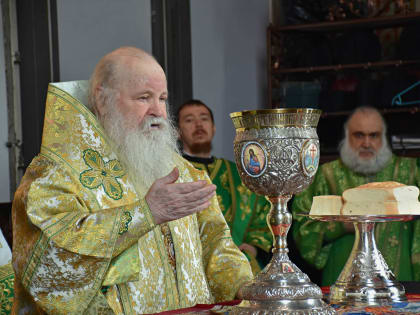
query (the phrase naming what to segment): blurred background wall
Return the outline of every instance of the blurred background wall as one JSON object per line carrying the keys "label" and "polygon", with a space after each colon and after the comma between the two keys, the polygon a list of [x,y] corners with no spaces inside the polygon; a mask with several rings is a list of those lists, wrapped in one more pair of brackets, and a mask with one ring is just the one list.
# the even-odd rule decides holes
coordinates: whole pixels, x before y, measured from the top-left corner
{"label": "blurred background wall", "polygon": [[150,1],[144,0],[126,0],[122,1],[106,0],[73,0],[71,1],[57,1],[57,11],[58,33],[59,53],[60,81],[66,81],[88,79],[99,59],[105,54],[121,46],[133,46],[143,49],[152,54],[151,11]]}

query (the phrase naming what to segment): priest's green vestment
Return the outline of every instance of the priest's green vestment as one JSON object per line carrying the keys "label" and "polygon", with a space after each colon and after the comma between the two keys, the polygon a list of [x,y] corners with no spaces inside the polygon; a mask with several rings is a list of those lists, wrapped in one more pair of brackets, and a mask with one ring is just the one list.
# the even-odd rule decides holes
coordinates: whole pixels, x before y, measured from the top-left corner
{"label": "priest's green vestment", "polygon": [[0,228],[0,315],[9,315],[11,312],[13,302],[14,290],[13,292],[14,276],[13,269],[11,264],[12,258],[12,254],[8,244]]}

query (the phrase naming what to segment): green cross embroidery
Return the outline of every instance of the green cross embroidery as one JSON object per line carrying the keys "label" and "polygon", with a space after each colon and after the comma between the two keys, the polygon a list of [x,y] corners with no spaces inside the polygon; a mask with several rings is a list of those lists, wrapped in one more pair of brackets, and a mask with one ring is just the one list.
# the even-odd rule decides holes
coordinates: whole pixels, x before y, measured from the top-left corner
{"label": "green cross embroidery", "polygon": [[85,162],[90,168],[90,169],[83,171],[80,175],[80,181],[82,185],[90,189],[95,189],[102,185],[106,194],[112,199],[117,200],[122,198],[122,189],[120,183],[116,180],[126,174],[119,161],[115,159],[105,163],[101,155],[96,151],[92,149],[88,149],[83,152],[83,158]]}
{"label": "green cross embroidery", "polygon": [[121,219],[119,228],[119,232],[118,232],[120,235],[128,231],[128,226],[131,221],[132,221],[132,217],[130,213],[131,212],[125,211]]}

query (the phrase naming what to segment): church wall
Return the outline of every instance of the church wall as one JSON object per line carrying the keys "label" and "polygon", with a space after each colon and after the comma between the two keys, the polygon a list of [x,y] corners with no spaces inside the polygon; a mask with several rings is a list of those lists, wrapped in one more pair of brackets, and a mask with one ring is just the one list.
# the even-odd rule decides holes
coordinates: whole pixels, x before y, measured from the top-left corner
{"label": "church wall", "polygon": [[191,11],[192,76],[193,80],[193,96],[205,102],[214,112],[216,124],[216,133],[213,143],[213,155],[233,159],[233,143],[235,132],[229,116],[230,112],[266,107],[266,81],[266,28],[269,22],[269,1],[253,0],[211,0],[190,0]]}
{"label": "church wall", "polygon": [[60,77],[61,81],[88,79],[93,70],[95,65],[104,54],[124,45],[136,46],[150,53],[152,52],[151,30],[151,16],[150,1],[128,0],[121,1],[109,0],[73,0],[69,1],[57,1],[57,13],[59,40]]}

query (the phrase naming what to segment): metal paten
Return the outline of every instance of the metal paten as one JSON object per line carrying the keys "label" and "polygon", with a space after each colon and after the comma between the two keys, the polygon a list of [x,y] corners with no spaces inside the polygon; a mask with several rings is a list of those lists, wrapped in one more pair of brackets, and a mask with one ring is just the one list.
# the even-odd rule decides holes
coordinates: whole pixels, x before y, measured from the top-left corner
{"label": "metal paten", "polygon": [[395,278],[392,272],[387,265],[382,255],[376,245],[374,234],[375,222],[406,221],[411,220],[412,216],[408,215],[386,216],[379,216],[369,215],[367,216],[310,216],[311,218],[323,221],[330,221],[353,222],[355,229],[355,242],[351,253],[340,275],[335,283],[330,290],[330,302],[334,304],[357,305],[384,305],[397,302],[407,301],[404,288]]}
{"label": "metal paten", "polygon": [[321,289],[310,281],[309,277],[291,262],[288,256],[287,241],[287,234],[292,223],[292,217],[287,208],[287,203],[293,194],[303,191],[312,181],[317,169],[319,161],[319,144],[316,128],[322,111],[313,109],[273,109],[269,110],[243,111],[230,114],[232,120],[236,130],[234,145],[235,160],[243,183],[251,190],[266,197],[271,203],[271,209],[267,216],[267,221],[273,236],[273,257],[269,264],[251,281],[246,283],[238,292],[239,297],[243,299],[242,303],[232,309],[231,314],[290,314],[301,315],[336,314],[334,310],[323,301]]}

